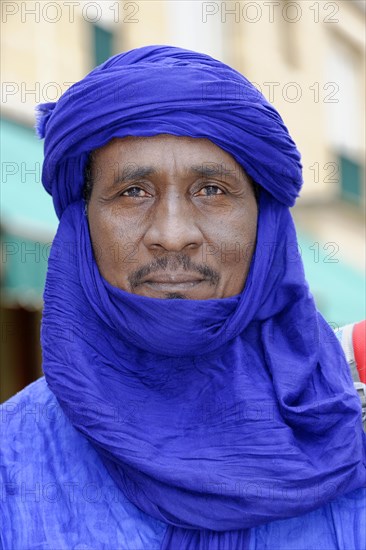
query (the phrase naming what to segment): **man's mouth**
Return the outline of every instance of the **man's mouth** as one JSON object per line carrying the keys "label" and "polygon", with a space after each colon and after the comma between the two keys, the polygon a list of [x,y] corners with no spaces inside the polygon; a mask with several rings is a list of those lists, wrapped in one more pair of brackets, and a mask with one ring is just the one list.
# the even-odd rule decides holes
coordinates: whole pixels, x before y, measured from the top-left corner
{"label": "man's mouth", "polygon": [[203,277],[195,274],[179,273],[172,273],[168,274],[164,273],[165,274],[157,274],[151,275],[147,277],[140,283],[146,285],[156,290],[165,291],[186,291],[191,289],[195,287],[206,280]]}

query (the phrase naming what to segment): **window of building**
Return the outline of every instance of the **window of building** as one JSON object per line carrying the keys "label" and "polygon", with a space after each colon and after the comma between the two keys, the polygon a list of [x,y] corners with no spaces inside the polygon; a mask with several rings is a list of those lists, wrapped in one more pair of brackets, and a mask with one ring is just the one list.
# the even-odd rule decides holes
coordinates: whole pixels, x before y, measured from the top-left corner
{"label": "window of building", "polygon": [[358,204],[360,203],[362,195],[362,168],[360,163],[348,157],[344,154],[340,154],[338,157],[340,173],[340,193],[342,198],[348,201]]}
{"label": "window of building", "polygon": [[324,89],[327,93],[324,97],[325,109],[327,124],[327,136],[330,148],[336,154],[340,176],[338,194],[342,199],[359,205],[363,203],[364,187],[363,178],[365,149],[364,134],[365,130],[364,123],[365,109],[362,90],[363,86],[362,76],[363,72],[362,54],[350,43],[348,38],[340,33],[334,32],[329,35],[329,42],[324,75]]}
{"label": "window of building", "polygon": [[93,30],[94,62],[95,66],[99,65],[105,61],[113,55],[113,32],[112,32],[106,28],[96,24],[92,24]]}

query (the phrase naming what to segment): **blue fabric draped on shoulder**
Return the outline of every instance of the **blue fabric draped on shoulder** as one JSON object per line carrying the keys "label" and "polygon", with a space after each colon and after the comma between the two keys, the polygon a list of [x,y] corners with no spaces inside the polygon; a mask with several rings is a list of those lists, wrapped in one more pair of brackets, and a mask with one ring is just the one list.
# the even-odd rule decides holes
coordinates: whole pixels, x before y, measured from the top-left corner
{"label": "blue fabric draped on shoulder", "polygon": [[[142,48],[113,57],[68,90],[57,103],[40,106],[39,135],[45,138],[44,187],[51,193],[60,222],[49,260],[42,327],[43,367],[48,384],[73,425],[90,441],[102,458],[109,473],[129,500],[149,515],[169,524],[163,549],[248,549],[250,528],[310,512],[347,493],[365,485],[365,437],[362,430],[360,405],[340,343],[317,310],[305,279],[289,208],[294,203],[302,184],[300,156],[279,114],[241,74],[208,56],[176,48],[159,46]],[[84,170],[90,152],[116,137],[157,135],[162,133],[207,138],[232,155],[261,187],[256,248],[245,287],[238,296],[207,300],[162,300],[130,294],[104,281],[95,262],[82,197]]]}

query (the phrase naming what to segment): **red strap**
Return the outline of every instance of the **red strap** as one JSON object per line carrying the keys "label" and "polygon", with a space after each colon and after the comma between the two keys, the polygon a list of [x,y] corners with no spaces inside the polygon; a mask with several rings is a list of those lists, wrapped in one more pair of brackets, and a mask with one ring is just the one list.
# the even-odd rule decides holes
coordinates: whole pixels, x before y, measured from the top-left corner
{"label": "red strap", "polygon": [[360,381],[366,384],[366,319],[354,325],[352,336],[355,360],[360,379]]}

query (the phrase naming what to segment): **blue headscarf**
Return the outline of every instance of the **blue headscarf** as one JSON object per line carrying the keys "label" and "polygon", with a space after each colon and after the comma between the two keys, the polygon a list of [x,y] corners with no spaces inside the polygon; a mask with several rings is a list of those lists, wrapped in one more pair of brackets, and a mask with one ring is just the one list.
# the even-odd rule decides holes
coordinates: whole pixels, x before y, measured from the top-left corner
{"label": "blue headscarf", "polygon": [[[362,428],[360,404],[340,344],[316,308],[306,282],[289,207],[294,204],[302,183],[300,156],[279,114],[241,74],[206,55],[167,46],[150,46],[114,56],[69,89],[58,102],[39,106],[38,134],[45,138],[44,187],[51,193],[60,222],[49,259],[42,325],[43,367],[48,384],[72,423],[100,453],[110,474],[126,496],[142,510],[169,525],[163,545],[164,549],[247,549],[252,527],[278,519],[300,515],[319,507],[338,496],[365,485],[365,440]],[[85,168],[90,152],[117,137],[164,134],[208,139],[232,155],[261,187],[256,248],[243,292],[230,298],[204,300],[165,300],[135,295],[112,286],[101,276],[93,254],[82,195]]]}

